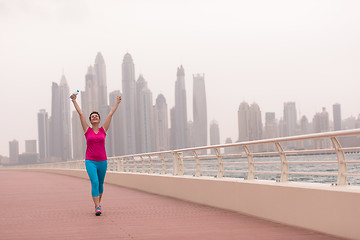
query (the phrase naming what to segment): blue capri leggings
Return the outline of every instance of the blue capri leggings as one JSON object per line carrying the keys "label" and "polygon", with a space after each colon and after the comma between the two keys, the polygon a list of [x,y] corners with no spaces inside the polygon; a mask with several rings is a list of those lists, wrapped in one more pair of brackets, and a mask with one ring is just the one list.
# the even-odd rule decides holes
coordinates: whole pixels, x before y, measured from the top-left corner
{"label": "blue capri leggings", "polygon": [[86,158],[85,163],[87,172],[91,182],[92,191],[91,189],[92,197],[96,197],[103,193],[103,185],[107,168],[107,160],[103,161],[97,161],[87,160]]}

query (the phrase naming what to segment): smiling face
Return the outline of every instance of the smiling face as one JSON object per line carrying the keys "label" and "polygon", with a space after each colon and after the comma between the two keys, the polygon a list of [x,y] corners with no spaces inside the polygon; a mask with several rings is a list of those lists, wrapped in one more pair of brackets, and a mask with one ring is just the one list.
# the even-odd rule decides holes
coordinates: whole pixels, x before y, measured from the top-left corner
{"label": "smiling face", "polygon": [[99,124],[100,122],[100,114],[97,112],[92,112],[89,117],[90,122],[92,125],[95,124]]}

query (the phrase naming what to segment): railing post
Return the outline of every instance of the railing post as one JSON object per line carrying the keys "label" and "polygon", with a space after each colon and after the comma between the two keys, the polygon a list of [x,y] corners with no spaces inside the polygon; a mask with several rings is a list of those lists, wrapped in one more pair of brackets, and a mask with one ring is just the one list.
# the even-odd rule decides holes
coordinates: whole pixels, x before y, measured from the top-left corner
{"label": "railing post", "polygon": [[339,141],[338,141],[336,137],[331,137],[331,140],[336,152],[338,163],[338,172],[337,185],[346,185],[347,177],[346,172],[347,174],[347,168],[345,160],[345,155],[343,151],[341,149],[341,145]]}
{"label": "railing post", "polygon": [[117,161],[118,169],[119,172],[124,172],[123,158],[119,158]]}
{"label": "railing post", "polygon": [[107,171],[114,171],[112,170],[113,168],[113,163],[112,165],[113,161],[113,158],[112,160],[111,158],[107,160]]}
{"label": "railing post", "polygon": [[247,156],[248,162],[248,176],[247,180],[251,180],[255,179],[255,167],[253,157],[249,149],[245,144],[243,147],[245,152]]}
{"label": "railing post", "polygon": [[173,152],[173,175],[183,175],[183,167],[182,152]]}
{"label": "railing post", "polygon": [[148,156],[150,163],[150,169],[149,173],[152,174],[154,173],[154,170],[153,161],[150,155],[148,155]]}
{"label": "railing post", "polygon": [[166,169],[165,160],[162,154],[159,154],[160,160],[161,158],[161,163],[162,169],[161,170],[161,174],[166,174]]}
{"label": "railing post", "polygon": [[216,148],[214,148],[214,150],[216,154],[218,161],[218,171],[217,178],[222,178],[223,176],[224,170],[222,158],[220,153],[218,149]]}
{"label": "railing post", "polygon": [[137,168],[136,161],[134,156],[132,156],[134,167],[134,172],[137,172]]}
{"label": "railing post", "polygon": [[144,162],[143,156],[140,156],[142,163],[142,173],[145,173],[146,172],[145,161]]}
{"label": "railing post", "polygon": [[196,161],[196,171],[195,176],[198,177],[201,175],[201,171],[200,162],[198,155],[196,152],[197,151],[193,151],[194,156]]}
{"label": "railing post", "polygon": [[282,147],[279,142],[275,142],[275,144],[279,154],[281,162],[281,171],[280,182],[284,182],[288,181],[288,164],[287,160],[286,155]]}
{"label": "railing post", "polygon": [[129,159],[128,158],[124,158],[126,159],[126,172],[130,172]]}

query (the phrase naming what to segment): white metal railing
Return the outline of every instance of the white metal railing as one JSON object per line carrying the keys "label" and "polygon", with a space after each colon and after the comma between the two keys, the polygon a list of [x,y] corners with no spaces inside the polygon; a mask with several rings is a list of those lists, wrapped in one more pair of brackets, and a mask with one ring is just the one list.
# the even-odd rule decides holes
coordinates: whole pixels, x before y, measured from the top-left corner
{"label": "white metal railing", "polygon": [[[282,182],[291,181],[300,181],[293,176],[300,176],[313,179],[327,177],[325,182],[337,185],[347,185],[349,177],[358,179],[355,183],[360,183],[360,129],[320,133],[243,142],[190,148],[113,157],[108,158],[108,171],[125,172],[134,172],[148,174],[191,175],[195,177],[205,176],[242,178],[250,180],[260,178]],[[85,169],[84,160],[75,161],[17,166],[19,168],[52,168]],[[351,137],[356,138],[359,146],[348,148],[343,148],[338,140],[343,137]],[[310,141],[321,146],[314,149],[303,149]],[[347,170],[351,164],[351,173]],[[346,160],[350,155],[353,159]],[[357,153],[353,155],[348,153]]]}

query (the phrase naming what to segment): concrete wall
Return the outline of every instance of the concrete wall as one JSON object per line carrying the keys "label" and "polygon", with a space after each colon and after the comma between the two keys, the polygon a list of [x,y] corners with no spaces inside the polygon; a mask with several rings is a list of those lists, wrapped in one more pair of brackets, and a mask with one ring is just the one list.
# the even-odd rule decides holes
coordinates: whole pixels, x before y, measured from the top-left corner
{"label": "concrete wall", "polygon": [[[360,211],[360,187],[352,186],[331,186],[323,184],[289,183],[280,183],[256,180],[249,181],[245,180],[223,179],[200,177],[200,178],[181,176],[107,172],[105,182],[139,190],[202,204],[235,211],[246,214],[277,222],[309,229],[337,236],[353,239],[360,239],[360,229],[359,225]],[[87,172],[80,170],[71,170],[39,169],[38,171],[43,171],[87,178]]]}

